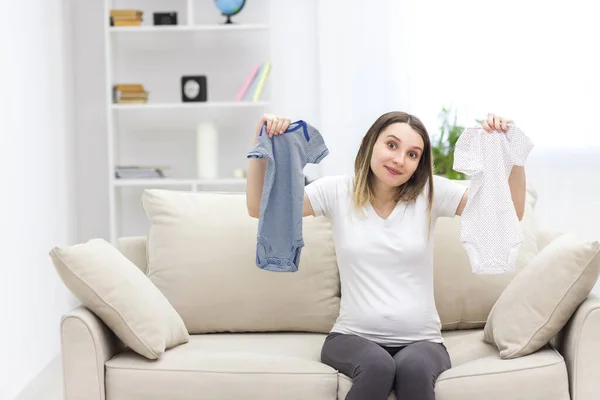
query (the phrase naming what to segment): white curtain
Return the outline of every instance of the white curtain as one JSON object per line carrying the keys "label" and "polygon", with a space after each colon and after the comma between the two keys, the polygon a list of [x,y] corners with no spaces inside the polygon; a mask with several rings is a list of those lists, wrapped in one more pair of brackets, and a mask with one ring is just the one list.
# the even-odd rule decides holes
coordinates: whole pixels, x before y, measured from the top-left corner
{"label": "white curtain", "polygon": [[409,110],[409,86],[407,42],[403,38],[406,25],[404,21],[403,3],[391,0],[374,2],[354,1],[343,3],[325,0],[317,2],[318,108],[320,127],[331,153],[323,162],[323,170],[325,175],[352,172],[355,155],[362,137],[378,116],[389,110]]}
{"label": "white curtain", "polygon": [[462,125],[472,125],[491,112],[514,119],[534,141],[539,148],[587,148],[600,145],[600,133],[595,114],[600,104],[600,65],[597,41],[600,36],[600,26],[595,20],[598,14],[595,2],[576,0],[568,2],[504,0],[500,2],[469,0],[413,0],[345,1],[322,0],[317,3],[317,23],[319,84],[318,89],[319,121],[332,153],[324,162],[324,174],[352,172],[352,163],[362,135],[379,115],[390,110],[403,110],[414,114],[422,120],[433,137],[438,134],[440,122],[438,116],[443,106],[451,108]]}
{"label": "white curtain", "polygon": [[475,118],[482,118],[490,111],[512,118],[521,125],[540,147],[577,148],[600,145],[599,128],[593,124],[594,112],[600,104],[599,94],[600,84],[598,73],[600,66],[597,48],[600,26],[596,21],[598,6],[593,2],[578,0],[571,2],[505,0],[501,2],[423,0],[410,2],[411,84],[411,104],[415,113],[430,117],[443,104],[455,107],[465,124],[471,124]]}

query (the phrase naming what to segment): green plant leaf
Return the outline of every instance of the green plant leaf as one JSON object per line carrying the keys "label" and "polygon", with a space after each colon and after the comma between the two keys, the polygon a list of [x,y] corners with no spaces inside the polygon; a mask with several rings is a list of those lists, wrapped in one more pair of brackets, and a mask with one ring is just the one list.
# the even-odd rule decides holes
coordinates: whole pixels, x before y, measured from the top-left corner
{"label": "green plant leaf", "polygon": [[[454,153],[455,145],[465,128],[457,124],[457,117],[456,113],[451,119],[451,110],[444,106],[438,117],[442,120],[440,128],[440,136],[436,143],[432,143],[433,170],[435,175],[439,175],[444,176],[450,179],[455,179],[460,180],[465,179],[465,175],[452,169],[454,162]],[[452,119],[452,123],[448,122]]]}

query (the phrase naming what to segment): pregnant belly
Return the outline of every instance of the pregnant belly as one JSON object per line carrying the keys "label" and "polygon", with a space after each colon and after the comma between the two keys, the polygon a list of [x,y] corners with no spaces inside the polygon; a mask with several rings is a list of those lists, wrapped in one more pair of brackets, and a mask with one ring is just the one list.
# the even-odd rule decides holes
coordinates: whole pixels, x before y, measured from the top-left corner
{"label": "pregnant belly", "polygon": [[360,334],[387,337],[395,337],[399,336],[408,338],[415,337],[419,337],[425,334],[431,334],[439,331],[439,318],[436,313],[422,310],[396,310],[391,313],[389,310],[369,313],[359,313],[355,314],[341,313],[338,322],[340,326],[346,326],[351,330],[355,331]]}

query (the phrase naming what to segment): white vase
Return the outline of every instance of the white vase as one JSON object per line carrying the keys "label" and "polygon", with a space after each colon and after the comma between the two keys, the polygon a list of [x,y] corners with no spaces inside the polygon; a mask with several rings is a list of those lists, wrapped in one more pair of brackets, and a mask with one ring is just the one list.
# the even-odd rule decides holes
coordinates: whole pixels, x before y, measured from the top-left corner
{"label": "white vase", "polygon": [[211,121],[206,121],[199,124],[197,128],[197,160],[197,174],[198,178],[218,178],[218,132],[216,124]]}

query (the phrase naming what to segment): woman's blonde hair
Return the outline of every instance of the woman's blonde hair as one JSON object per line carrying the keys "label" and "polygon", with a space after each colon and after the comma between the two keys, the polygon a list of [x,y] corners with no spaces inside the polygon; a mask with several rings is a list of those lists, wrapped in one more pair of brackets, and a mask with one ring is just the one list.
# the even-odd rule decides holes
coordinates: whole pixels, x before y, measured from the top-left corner
{"label": "woman's blonde hair", "polygon": [[360,210],[374,199],[373,183],[374,175],[370,165],[374,146],[381,132],[393,123],[406,123],[423,138],[424,148],[417,168],[409,180],[398,188],[394,198],[395,202],[404,201],[408,202],[414,201],[423,190],[428,181],[428,227],[431,228],[431,213],[434,193],[433,182],[433,164],[430,140],[427,130],[421,121],[416,117],[399,111],[385,113],[377,119],[369,129],[363,138],[360,148],[355,158],[353,196],[354,205]]}

